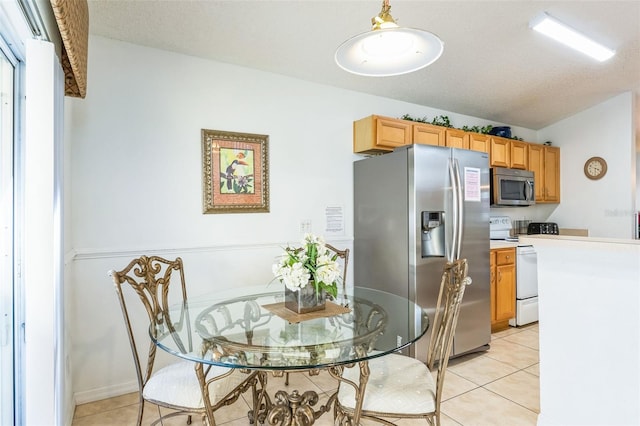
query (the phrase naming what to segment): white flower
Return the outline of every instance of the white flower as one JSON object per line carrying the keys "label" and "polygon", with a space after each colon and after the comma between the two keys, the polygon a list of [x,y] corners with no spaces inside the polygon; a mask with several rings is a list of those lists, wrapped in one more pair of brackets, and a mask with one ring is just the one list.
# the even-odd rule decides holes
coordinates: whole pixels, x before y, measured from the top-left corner
{"label": "white flower", "polygon": [[306,233],[303,238],[302,242],[301,243],[304,248],[307,244],[315,244],[324,247],[324,239],[320,236],[316,236],[312,234],[308,233]]}
{"label": "white flower", "polygon": [[321,282],[329,284],[337,281],[340,276],[340,271],[338,262],[332,260],[328,254],[328,249],[326,254],[318,256],[317,260],[316,279]]}
{"label": "white flower", "polygon": [[337,284],[341,277],[340,265],[336,260],[336,255],[326,248],[323,238],[312,234],[305,234],[300,248],[285,248],[282,258],[272,266],[272,271],[276,278],[292,291],[296,291],[308,284],[311,279],[316,285],[322,288],[335,297],[337,293]]}

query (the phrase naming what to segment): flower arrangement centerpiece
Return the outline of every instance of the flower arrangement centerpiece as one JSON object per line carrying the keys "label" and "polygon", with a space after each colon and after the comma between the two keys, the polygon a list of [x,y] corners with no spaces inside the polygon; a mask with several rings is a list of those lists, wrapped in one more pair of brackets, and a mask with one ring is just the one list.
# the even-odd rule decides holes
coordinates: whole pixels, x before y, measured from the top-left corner
{"label": "flower arrangement centerpiece", "polygon": [[326,293],[336,299],[338,291],[338,283],[341,278],[341,269],[337,259],[337,255],[327,248],[322,237],[311,234],[305,234],[300,247],[286,247],[283,254],[278,262],[274,264],[272,269],[276,279],[285,284],[285,306],[289,309],[301,313],[324,309],[325,305]]}

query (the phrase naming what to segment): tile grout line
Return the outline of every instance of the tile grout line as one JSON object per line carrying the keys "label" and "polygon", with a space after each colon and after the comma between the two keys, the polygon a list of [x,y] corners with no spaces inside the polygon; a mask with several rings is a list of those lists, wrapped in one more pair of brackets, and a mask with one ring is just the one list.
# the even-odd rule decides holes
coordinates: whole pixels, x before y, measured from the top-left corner
{"label": "tile grout line", "polygon": [[492,389],[483,388],[486,390],[497,396],[513,403],[533,413],[534,414],[538,415],[539,413],[536,412],[525,406],[502,395],[498,393],[491,390]]}

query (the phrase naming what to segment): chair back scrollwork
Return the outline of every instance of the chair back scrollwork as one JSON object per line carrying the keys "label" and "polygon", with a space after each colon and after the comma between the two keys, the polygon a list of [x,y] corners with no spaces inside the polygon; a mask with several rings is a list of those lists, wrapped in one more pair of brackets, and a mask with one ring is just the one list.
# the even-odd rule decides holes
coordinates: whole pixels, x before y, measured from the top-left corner
{"label": "chair back scrollwork", "polygon": [[345,306],[349,306],[348,296],[346,291],[347,275],[348,266],[350,250],[347,248],[343,250],[338,249],[330,244],[325,244],[326,247],[336,255],[343,267],[341,279],[342,283],[342,297],[344,298],[343,305]]}
{"label": "chair back scrollwork", "polygon": [[[169,260],[156,256],[142,256],[133,260],[121,271],[108,271],[114,284],[124,319],[134,360],[140,391],[142,390],[152,374],[155,361],[156,345],[149,338],[149,347],[146,360],[140,359],[140,351],[134,330],[131,300],[126,294],[132,289],[142,304],[149,320],[149,332],[156,338],[169,333],[184,354],[192,350],[192,346],[188,310],[186,305],[187,295],[182,261],[179,257],[174,260]],[[169,305],[181,302],[184,304],[179,318],[170,318]],[[189,331],[181,335],[187,336],[188,341],[183,342],[179,332],[186,326]],[[170,288],[172,281],[177,283]]]}
{"label": "chair back scrollwork", "polygon": [[[468,266],[466,258],[445,264],[433,323],[427,358],[427,365],[431,371],[436,362],[438,363],[436,386],[436,405],[440,404],[446,370],[451,352],[456,327],[463,297],[466,286],[471,284],[472,280],[468,275]],[[436,410],[439,412],[439,406]]]}

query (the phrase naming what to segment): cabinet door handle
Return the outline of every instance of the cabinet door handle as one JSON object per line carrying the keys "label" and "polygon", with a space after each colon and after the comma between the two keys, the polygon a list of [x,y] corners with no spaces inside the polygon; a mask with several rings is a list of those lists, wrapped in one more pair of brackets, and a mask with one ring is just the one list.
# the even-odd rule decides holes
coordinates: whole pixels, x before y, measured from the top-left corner
{"label": "cabinet door handle", "polygon": [[498,276],[497,281],[501,281],[501,278],[502,274],[500,270],[498,273]]}

